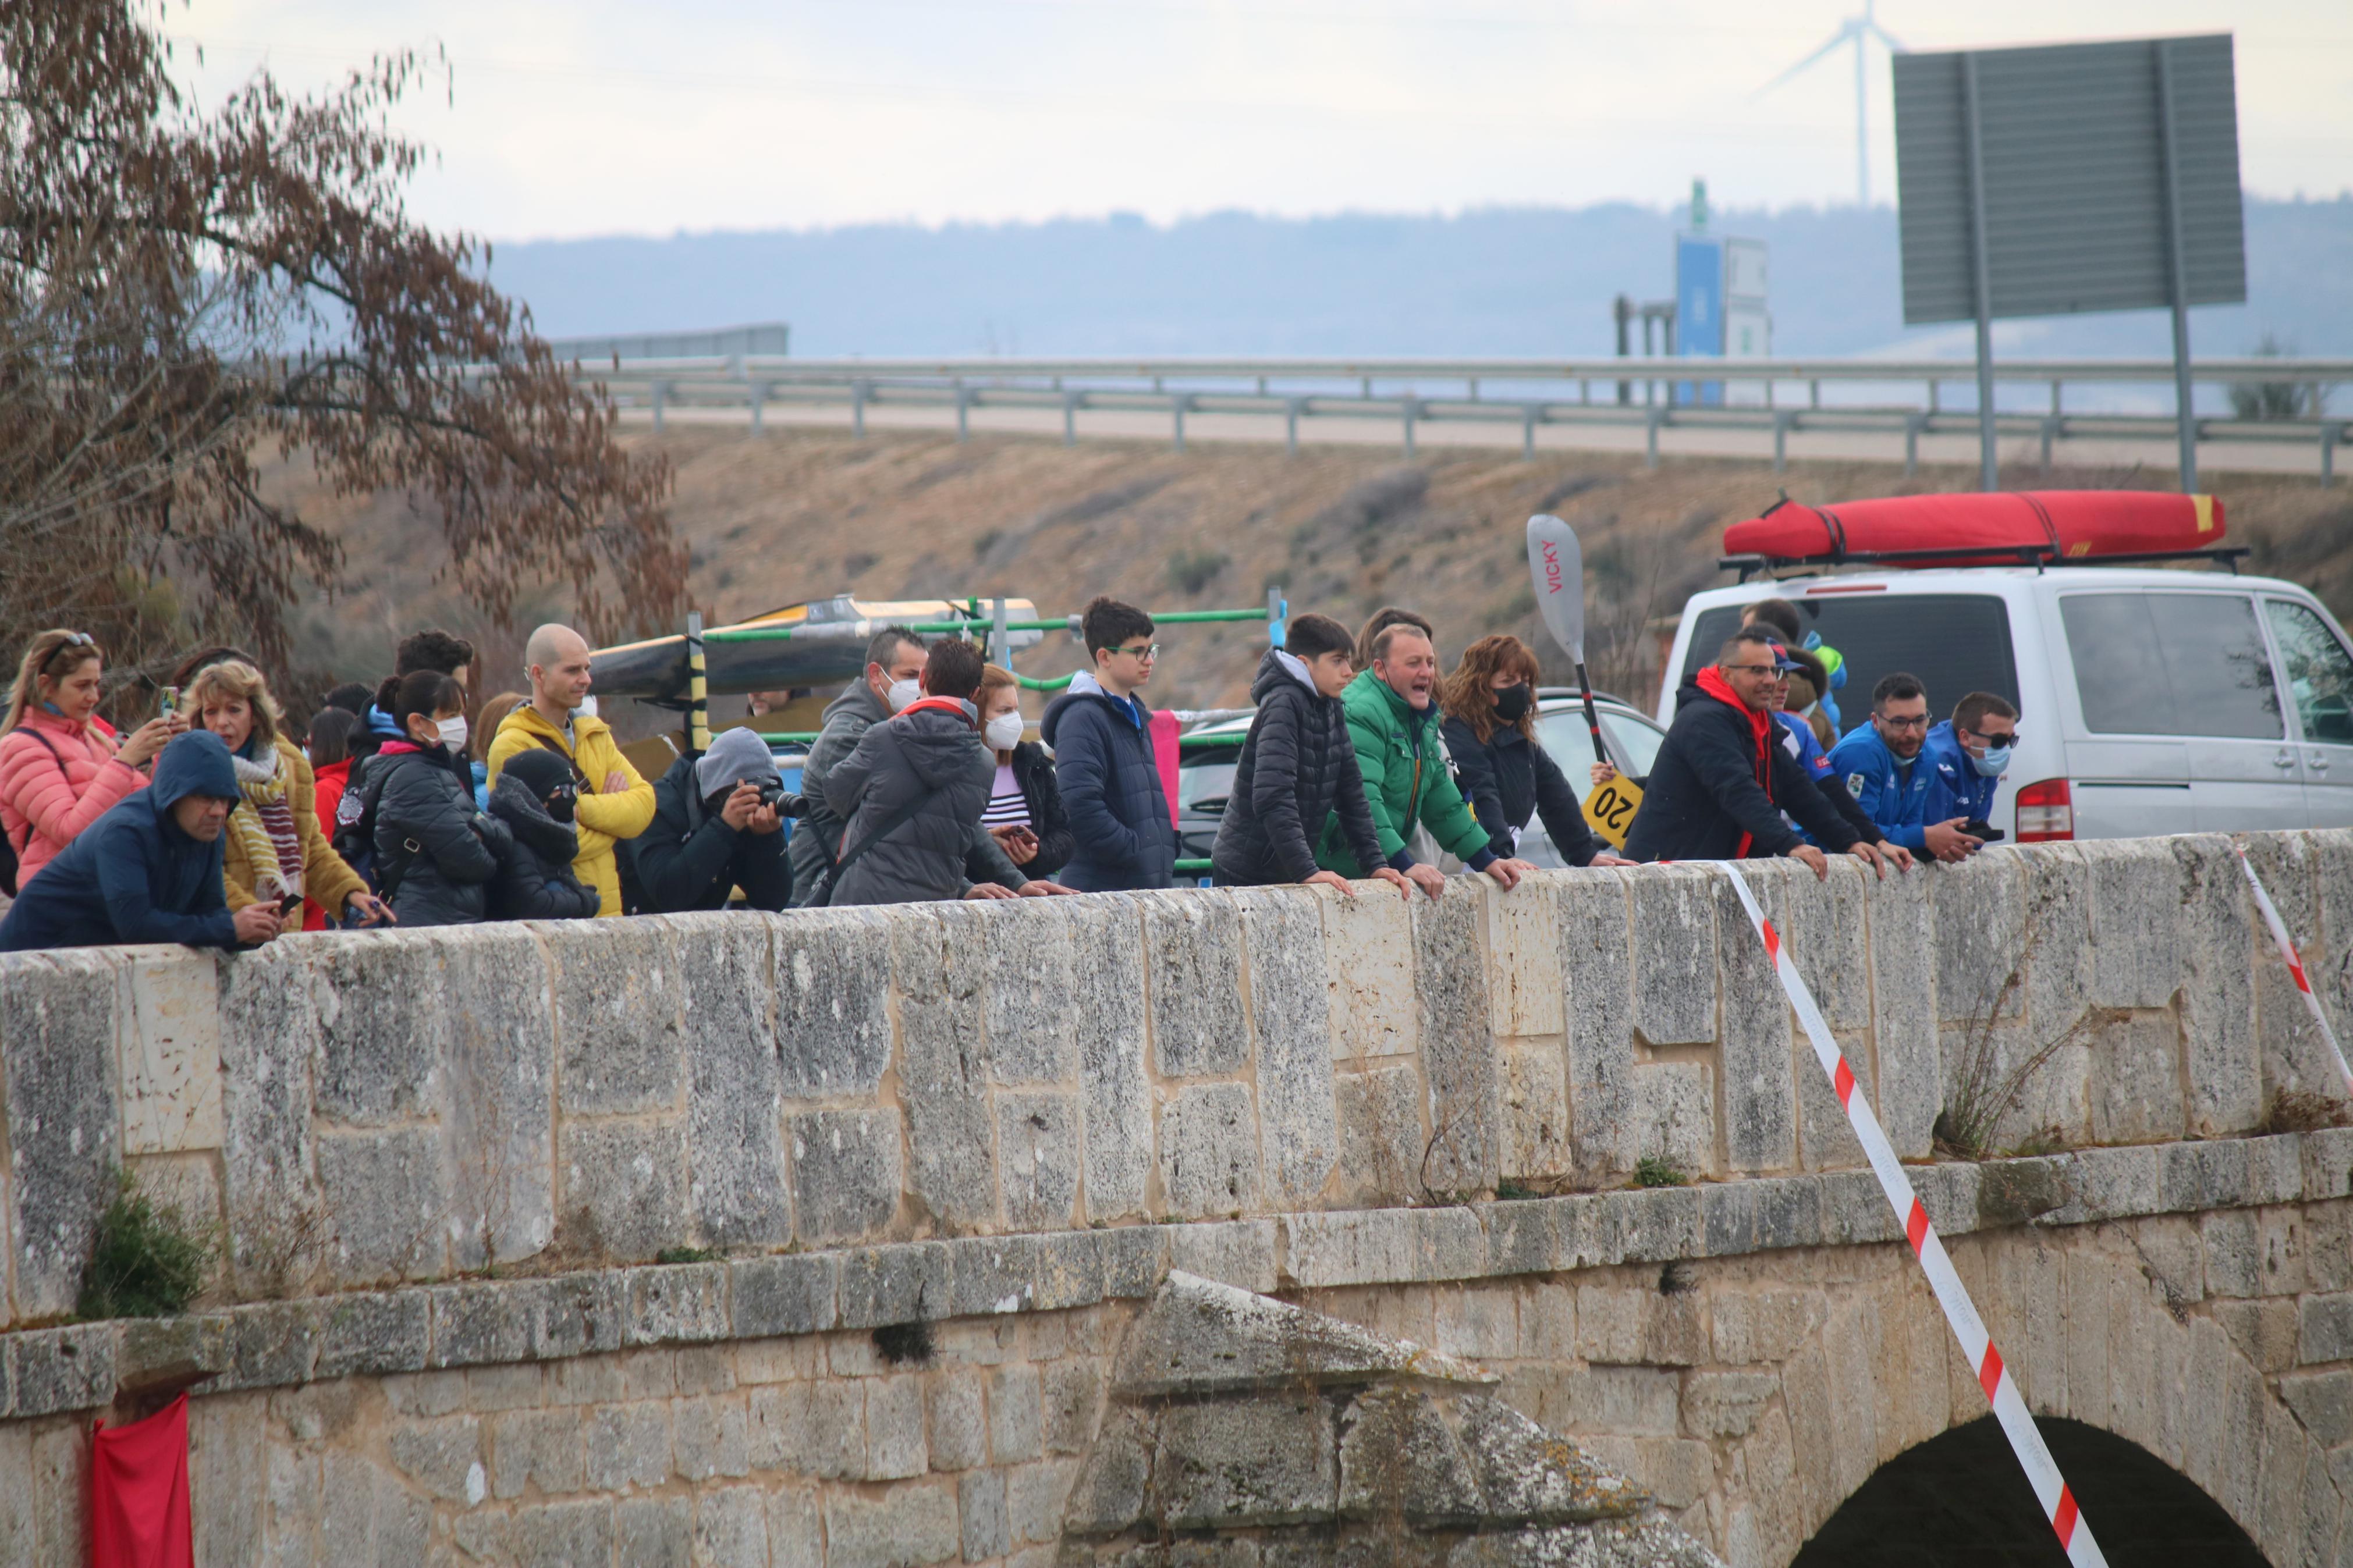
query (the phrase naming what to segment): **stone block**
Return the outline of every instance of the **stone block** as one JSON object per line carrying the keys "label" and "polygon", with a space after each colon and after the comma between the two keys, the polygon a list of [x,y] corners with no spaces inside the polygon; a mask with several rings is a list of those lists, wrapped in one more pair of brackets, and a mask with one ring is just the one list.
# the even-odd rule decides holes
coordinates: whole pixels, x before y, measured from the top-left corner
{"label": "stone block", "polygon": [[677,1120],[595,1121],[566,1119],[561,1135],[562,1223],[570,1254],[613,1262],[649,1261],[661,1250],[684,1244],[691,1234],[687,1197],[687,1146],[683,1130]]}
{"label": "stone block", "polygon": [[1386,884],[1368,884],[1354,897],[1317,891],[1329,986],[1328,1017],[1333,1058],[1340,1060],[1411,1055],[1419,1049],[1419,1010],[1415,993],[1412,912]]}
{"label": "stone block", "polygon": [[1546,1041],[1525,1047],[1499,1046],[1504,1066],[1502,1085],[1504,1147],[1500,1174],[1506,1179],[1546,1179],[1567,1173],[1574,1163],[1566,1086],[1564,1053],[1557,1041]]}
{"label": "stone block", "polygon": [[557,1036],[561,1052],[561,1095],[565,1116],[652,1112],[680,1109],[684,1075],[681,1041],[684,1002],[677,931],[666,920],[627,921],[546,921],[532,926],[552,960]]}
{"label": "stone block", "polygon": [[1256,1208],[1260,1200],[1258,1139],[1250,1089],[1240,1083],[1215,1083],[1181,1089],[1161,1110],[1158,1143],[1162,1185],[1169,1213],[1181,1218],[1202,1218],[1232,1215]]}
{"label": "stone block", "polygon": [[[322,1121],[357,1127],[382,1126],[433,1116],[440,1108],[439,1080],[448,1058],[452,1016],[443,960],[449,946],[436,931],[392,931],[370,933],[370,940],[321,942],[311,950],[309,964],[287,963],[289,969],[307,969],[310,985],[282,971],[272,977],[279,984],[314,990],[319,1050],[313,1091],[317,1112]],[[248,1034],[232,1007],[223,1018],[230,1038]],[[242,957],[231,969],[233,991],[246,966]],[[238,1068],[224,1058],[234,1096]]]}
{"label": "stone block", "polygon": [[691,1482],[743,1476],[749,1471],[745,1401],[730,1394],[680,1399],[671,1405],[673,1467],[679,1476]]}
{"label": "stone block", "polygon": [[1419,1078],[1410,1064],[1337,1074],[1334,1086],[1339,1133],[1340,1201],[1360,1205],[1409,1203],[1419,1191],[1419,1166],[1426,1138],[1420,1117]]}
{"label": "stone block", "polygon": [[2088,942],[2090,999],[2094,1006],[2114,1009],[2153,1009],[2168,1007],[2182,981],[2183,961],[2180,948],[2183,869],[2165,843],[2151,839],[2084,840],[2073,850],[2089,876]]}
{"label": "stone block", "polygon": [[935,1321],[952,1315],[951,1250],[944,1242],[920,1242],[849,1250],[840,1256],[839,1323],[842,1329],[865,1329],[916,1321]]}
{"label": "stone block", "polygon": [[826,1254],[743,1258],[728,1264],[732,1335],[739,1339],[811,1333],[832,1328],[837,1317],[837,1259]]}
{"label": "stone block", "polygon": [[955,1491],[944,1482],[900,1485],[876,1496],[828,1490],[824,1502],[828,1568],[907,1568],[944,1562],[960,1554],[961,1542]]}
{"label": "stone block", "polygon": [[1508,1037],[1556,1037],[1565,1033],[1565,984],[1558,924],[1558,876],[1541,875],[1507,893],[1491,883],[1483,888],[1491,1015],[1497,1036]]}
{"label": "stone block", "polygon": [[1329,1031],[1330,988],[1318,900],[1294,888],[1240,890],[1229,895],[1240,914],[1249,964],[1250,1008],[1261,1141],[1261,1165],[1271,1201],[1300,1205],[1316,1202],[1339,1157],[1339,1142]]}
{"label": "stone block", "polygon": [[986,1026],[995,1081],[1005,1086],[1071,1085],[1078,1076],[1081,1020],[1071,1005],[1074,986],[1072,927],[1102,917],[1101,910],[1045,900],[984,907]]}
{"label": "stone block", "polygon": [[519,1301],[529,1302],[533,1355],[544,1359],[588,1355],[617,1350],[622,1343],[628,1315],[628,1274],[622,1270],[575,1271],[532,1282],[518,1281],[511,1288]]}
{"label": "stone block", "polygon": [[440,1274],[460,1217],[453,1213],[441,1136],[436,1128],[420,1128],[323,1134],[317,1139],[315,1152],[321,1190],[332,1232],[332,1255],[337,1277],[346,1283],[362,1284],[429,1279]]}
{"label": "stone block", "polygon": [[1635,1158],[1662,1158],[1688,1175],[1709,1174],[1715,1163],[1715,1098],[1709,1066],[1702,1063],[1664,1061],[1636,1065],[1630,1073],[1630,1143]]}
{"label": "stone block", "polygon": [[981,984],[989,928],[976,906],[945,904],[894,911],[892,927],[892,971],[899,999],[901,1096],[907,1118],[908,1186],[928,1211],[953,1230],[996,1221],[997,1176],[988,1090],[991,1078]]}
{"label": "stone block", "polygon": [[86,1324],[62,1328],[17,1331],[7,1336],[5,1346],[8,1384],[13,1392],[13,1415],[23,1419],[87,1409],[111,1400],[118,1377],[119,1334],[112,1324]]}
{"label": "stone block", "polygon": [[2353,1371],[2340,1370],[2291,1373],[2279,1378],[2279,1394],[2317,1442],[2331,1449],[2353,1443]]}
{"label": "stone block", "polygon": [[316,1375],[324,1380],[358,1373],[375,1374],[419,1371],[426,1365],[430,1345],[429,1300],[423,1292],[398,1290],[382,1293],[346,1293],[327,1298],[322,1304]]}
{"label": "stone block", "polygon": [[795,1116],[790,1121],[790,1144],[800,1240],[810,1245],[872,1238],[886,1231],[896,1213],[903,1181],[902,1141],[899,1112],[887,1107],[874,1110],[819,1111]]}
{"label": "stone block", "polygon": [[1785,1360],[1823,1325],[1826,1313],[1822,1296],[1815,1290],[1776,1286],[1714,1291],[1709,1301],[1713,1348],[1717,1361],[1733,1365],[1773,1365]]}
{"label": "stone block", "polygon": [[726,1339],[728,1332],[726,1300],[727,1265],[712,1262],[631,1269],[627,1276],[630,1289],[628,1320],[623,1334],[624,1342],[631,1345],[707,1342]]}
{"label": "stone block", "polygon": [[787,1564],[816,1563],[823,1560],[822,1514],[815,1489],[788,1486],[769,1494],[767,1506],[770,1562],[778,1568]]}
{"label": "stone block", "polygon": [[866,1466],[864,1415],[868,1379],[833,1379],[794,1382],[753,1388],[747,1397],[749,1465],[755,1470],[784,1470],[820,1479],[856,1479],[863,1475]]}
{"label": "stone block", "polygon": [[914,1374],[876,1378],[868,1383],[866,1411],[868,1447],[866,1479],[872,1480],[903,1479],[923,1474],[929,1468],[923,1378]]}
{"label": "stone block", "polygon": [[1262,1294],[1277,1288],[1277,1222],[1261,1219],[1165,1227],[1169,1268]]}
{"label": "stone block", "polygon": [[1152,1091],[1145,1061],[1143,935],[1137,900],[1121,895],[1088,899],[1083,915],[1071,925],[1073,988],[1069,1003],[1078,1030],[1084,1155],[1084,1204],[1090,1220],[1106,1220],[1143,1214],[1152,1166]]}
{"label": "stone block", "polygon": [[1903,1222],[1880,1187],[1875,1173],[1866,1169],[1828,1173],[1818,1178],[1823,1244],[1827,1246],[1867,1245],[1903,1239],[1905,1233]]}
{"label": "stone block", "polygon": [[1480,927],[1483,895],[1472,879],[1448,879],[1443,897],[1435,901],[1417,898],[1413,905],[1416,990],[1420,1008],[1421,1059],[1433,1133],[1425,1163],[1424,1182],[1433,1194],[1464,1195],[1493,1188],[1501,1173],[1501,1075],[1487,1009],[1488,993]]}
{"label": "stone block", "polygon": [[1931,1151],[1933,1123],[1944,1100],[1937,1024],[1936,876],[1908,874],[1865,883],[1872,971],[1873,1107],[1900,1159],[1923,1158]]}
{"label": "stone block", "polygon": [[473,1415],[460,1415],[423,1421],[396,1423],[388,1435],[388,1451],[396,1468],[432,1496],[472,1508],[489,1496],[489,1476],[482,1456],[480,1423]]}
{"label": "stone block", "polygon": [[2089,1136],[2097,1142],[2114,1144],[2178,1139],[2183,1135],[2185,1100],[2181,1077],[2182,1042],[2179,1019],[2169,1009],[2095,1014],[2089,1026]]}
{"label": "stone block", "polygon": [[987,1399],[990,1461],[1000,1466],[1037,1458],[1042,1451],[1043,1407],[1039,1373],[1034,1365],[1015,1363],[995,1368],[989,1373]]}
{"label": "stone block", "polygon": [[705,1490],[696,1497],[693,1548],[697,1560],[715,1564],[759,1564],[768,1559],[767,1499],[758,1486],[736,1485]]}
{"label": "stone block", "polygon": [[1240,1068],[1249,1058],[1250,1037],[1240,986],[1245,940],[1240,910],[1230,894],[1189,892],[1151,894],[1140,898],[1155,1068],[1166,1078],[1224,1074]]}
{"label": "stone block", "polygon": [[987,1429],[985,1400],[981,1374],[960,1370],[934,1375],[927,1392],[927,1451],[932,1469],[956,1472],[973,1468],[987,1462]]}
{"label": "stone block", "polygon": [[428,1289],[434,1341],[427,1365],[438,1367],[467,1366],[526,1360],[532,1353],[533,1325],[529,1316],[515,1310],[518,1298],[514,1286],[485,1280]]}
{"label": "stone block", "polygon": [[2254,1025],[2253,978],[2258,963],[2251,895],[2228,839],[2201,834],[2166,840],[2183,871],[2184,883],[2179,916],[2183,978],[2179,1004],[2185,1055],[2189,1132],[2195,1137],[2213,1138],[2253,1129],[2263,1115],[2261,1053]]}
{"label": "stone block", "polygon": [[494,925],[440,944],[447,1053],[438,1082],[452,1224],[451,1254],[459,1268],[480,1268],[534,1255],[550,1245],[554,1236],[554,1148],[555,1026],[546,953],[529,930]]}
{"label": "stone block", "polygon": [[1345,1517],[1375,1521],[1402,1518],[1416,1524],[1449,1523],[1482,1515],[1487,1510],[1469,1462],[1430,1394],[1413,1388],[1391,1386],[1366,1391],[1343,1415],[1338,1453],[1340,1469],[1339,1509]]}
{"label": "stone block", "polygon": [[1172,1406],[1162,1415],[1152,1491],[1168,1529],[1231,1529],[1315,1521],[1332,1518],[1337,1511],[1337,1458],[1335,1429],[1320,1397],[1266,1394],[1253,1397]]}
{"label": "stone block", "polygon": [[614,1549],[615,1504],[606,1499],[571,1500],[518,1507],[512,1515],[512,1530],[518,1561],[531,1568],[557,1568],[561,1565],[599,1563],[608,1561]]}
{"label": "stone block", "polygon": [[[1665,867],[1627,876],[1633,975],[1640,976],[1634,997],[1633,1027],[1652,1046],[1714,1043],[1717,1037],[1718,950],[1716,919],[1720,876],[1701,867]],[[1725,926],[1727,932],[1745,936],[1746,919],[1734,905],[1735,924]],[[1572,963],[1570,1009],[1573,1016],[1578,1005]]]}
{"label": "stone block", "polygon": [[106,950],[69,950],[52,953],[15,955],[0,963],[0,1086],[4,1086],[9,1162],[7,1236],[13,1243],[14,1316],[20,1318],[54,1317],[72,1310],[99,1217],[114,1194],[111,1173],[121,1159],[121,1120],[118,1106],[116,1042],[122,1022],[117,954]]}
{"label": "stone block", "polygon": [[666,1483],[671,1475],[672,1440],[671,1408],[659,1399],[596,1406],[587,1413],[585,1427],[587,1484],[592,1490],[612,1491],[629,1487],[653,1488]]}
{"label": "stone block", "polygon": [[1936,997],[1940,1022],[2009,1021],[2024,1016],[2023,964],[2026,934],[2025,862],[2019,855],[1988,855],[1957,865],[1924,867],[1934,877]]}
{"label": "stone block", "polygon": [[[208,1565],[263,1562],[268,1499],[267,1408],[262,1395],[240,1397],[216,1396],[192,1402],[189,1410],[190,1508],[197,1562]],[[0,1503],[0,1563],[30,1562],[11,1555],[6,1523],[7,1505]],[[13,1482],[0,1459],[0,1491]]]}
{"label": "stone block", "polygon": [[322,1334],[320,1308],[315,1301],[258,1304],[231,1310],[227,1332],[231,1373],[225,1381],[232,1388],[255,1388],[305,1382],[312,1375]]}
{"label": "stone block", "polygon": [[[1071,1238],[1055,1238],[1058,1246],[1082,1236],[1092,1237],[1103,1283],[1104,1300],[1135,1300],[1149,1295],[1157,1286],[1169,1267],[1170,1241],[1160,1226],[1127,1226],[1074,1233]],[[1272,1226],[1260,1221],[1268,1234],[1271,1259]],[[1192,1229],[1212,1229],[1216,1226],[1196,1226]]]}
{"label": "stone block", "polygon": [[491,1492],[501,1500],[518,1498],[533,1485],[545,1494],[557,1495],[580,1490],[586,1478],[580,1415],[576,1407],[552,1410],[513,1410],[498,1415],[490,1422]]}
{"label": "stone block", "polygon": [[1045,1249],[1045,1237],[1024,1235],[965,1238],[949,1244],[953,1261],[951,1314],[959,1317],[989,1315],[1041,1310],[1038,1297]]}
{"label": "stone block", "polygon": [[1779,1376],[1768,1372],[1712,1371],[1692,1373],[1685,1381],[1681,1405],[1683,1429],[1695,1438],[1741,1438],[1748,1435],[1780,1390]]}
{"label": "stone block", "polygon": [[1012,1546],[1007,1510],[1006,1479],[1000,1471],[975,1470],[959,1479],[957,1504],[963,1560],[970,1563],[1004,1557]]}
{"label": "stone block", "polygon": [[[1555,918],[1558,925],[1567,1051],[1566,1068],[1574,1167],[1600,1177],[1630,1170],[1638,1160],[1633,1095],[1635,1004],[1630,940],[1630,889],[1636,886],[1667,886],[1682,872],[1631,877],[1610,869],[1566,873],[1556,879]],[[1705,1036],[1713,1039],[1712,931]],[[1665,1026],[1685,1028],[1697,1007],[1685,1008],[1685,1022],[1675,1024],[1670,1005]],[[1646,976],[1645,994],[1672,980],[1654,983]]]}
{"label": "stone block", "polygon": [[1831,857],[1827,879],[1784,872],[1774,905],[1767,906],[1791,961],[1834,1032],[1863,1032],[1873,1025],[1870,954],[1867,938],[1868,910],[1879,879],[1871,870],[1849,857]]}
{"label": "stone block", "polygon": [[[1810,1044],[1800,1033],[1793,1043],[1791,1071],[1799,1112],[1801,1163],[1808,1170],[1818,1171],[1859,1168],[1868,1163],[1845,1109],[1839,1103],[1831,1077],[1824,1073]],[[1841,1042],[1849,1070],[1856,1075],[1859,1093],[1873,1080],[1869,1057],[1860,1038],[1850,1038]]]}
{"label": "stone block", "polygon": [[125,992],[118,1005],[122,1026],[118,1037],[123,1153],[130,1156],[217,1149],[222,1137],[218,956],[190,949],[138,948],[125,951],[116,974]]}
{"label": "stone block", "polygon": [[1103,1403],[1103,1376],[1095,1362],[1084,1357],[1072,1357],[1049,1364],[1040,1374],[1046,1451],[1062,1455],[1083,1454],[1092,1443]]}
{"label": "stone block", "polygon": [[776,923],[776,1038],[782,1094],[793,1099],[871,1094],[890,1064],[892,1042],[888,990],[879,980],[888,972],[892,917],[879,909],[799,910]]}
{"label": "stone block", "polygon": [[[1788,1170],[1797,1163],[1797,1122],[1790,1008],[1761,941],[1727,881],[1716,877],[1717,924],[1725,938],[1717,948],[1724,1016],[1719,1050],[1723,1112],[1720,1131],[1730,1173],[1759,1173]],[[1812,880],[1811,873],[1796,862],[1751,862],[1742,870],[1768,920],[1788,908],[1798,879]]]}
{"label": "stone block", "polygon": [[669,917],[677,927],[684,1001],[682,1038],[688,1065],[688,1205],[702,1237],[712,1246],[781,1244],[792,1237],[780,1122],[782,1089],[775,1015],[774,927],[766,921],[719,912]]}
{"label": "stone block", "polygon": [[275,943],[226,965],[219,1003],[223,1089],[223,1182],[232,1273],[241,1291],[280,1294],[306,1288],[322,1259],[325,1216],[314,1173],[313,1094],[304,1090],[322,1066],[319,952],[345,945],[343,939],[322,939],[305,953],[302,943]]}
{"label": "stone block", "polygon": [[1001,1093],[996,1101],[997,1136],[1006,1224],[1026,1228],[1061,1228],[1073,1223],[1081,1171],[1078,1101],[1073,1093],[1047,1091]]}
{"label": "stone block", "polygon": [[2353,1360],[2353,1291],[2306,1296],[2299,1304],[2298,1363],[2308,1364]]}

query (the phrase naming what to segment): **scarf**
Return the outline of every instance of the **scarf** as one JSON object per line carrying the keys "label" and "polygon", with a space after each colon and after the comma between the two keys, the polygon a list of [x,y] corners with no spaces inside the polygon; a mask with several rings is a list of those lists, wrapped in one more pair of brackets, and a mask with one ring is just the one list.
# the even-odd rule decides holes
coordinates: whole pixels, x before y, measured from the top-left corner
{"label": "scarf", "polygon": [[[1746,721],[1751,732],[1756,778],[1769,802],[1772,798],[1770,748],[1770,731],[1774,721],[1769,714],[1757,711],[1744,702],[1715,666],[1705,666],[1700,670],[1695,682],[1704,693],[1735,709]],[[1753,845],[1753,835],[1742,832],[1735,858],[1746,858]]]}
{"label": "scarf", "polygon": [[266,752],[266,763],[234,752],[231,757],[242,798],[230,816],[230,826],[253,868],[255,897],[262,900],[265,887],[275,888],[277,897],[299,895],[303,889],[303,852],[288,798],[283,755],[273,743]]}

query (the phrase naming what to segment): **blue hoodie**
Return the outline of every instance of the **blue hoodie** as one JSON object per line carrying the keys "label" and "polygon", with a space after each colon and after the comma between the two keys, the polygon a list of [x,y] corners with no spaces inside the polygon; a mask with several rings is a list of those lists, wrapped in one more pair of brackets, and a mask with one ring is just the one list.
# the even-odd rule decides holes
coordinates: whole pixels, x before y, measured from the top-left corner
{"label": "blue hoodie", "polygon": [[117,944],[180,942],[197,946],[235,947],[237,939],[223,885],[223,842],[198,843],[180,830],[170,807],[190,795],[236,800],[239,792],[229,752],[216,735],[194,730],[174,739],[158,757],[150,785],[117,803],[28,881],[0,927],[0,952]]}

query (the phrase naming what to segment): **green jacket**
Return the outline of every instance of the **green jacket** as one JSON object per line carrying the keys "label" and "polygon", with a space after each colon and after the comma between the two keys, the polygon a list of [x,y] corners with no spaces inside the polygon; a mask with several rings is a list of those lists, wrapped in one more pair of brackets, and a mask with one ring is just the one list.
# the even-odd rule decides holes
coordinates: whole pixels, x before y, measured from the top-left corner
{"label": "green jacket", "polygon": [[[1418,712],[1371,671],[1359,673],[1343,692],[1343,706],[1379,847],[1392,866],[1404,867],[1398,858],[1418,819],[1443,849],[1479,868],[1490,860],[1487,831],[1480,826],[1450,774],[1438,742],[1441,716],[1436,703]],[[1318,866],[1353,879],[1369,874],[1352,856],[1335,815],[1327,818],[1317,848]]]}

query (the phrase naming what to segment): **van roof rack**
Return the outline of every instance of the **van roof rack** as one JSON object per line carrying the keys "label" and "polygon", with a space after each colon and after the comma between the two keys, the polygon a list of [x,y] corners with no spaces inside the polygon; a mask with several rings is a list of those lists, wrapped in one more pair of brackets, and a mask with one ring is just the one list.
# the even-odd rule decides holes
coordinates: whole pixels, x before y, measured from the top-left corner
{"label": "van roof rack", "polygon": [[2038,568],[2122,565],[2181,561],[2201,561],[2224,566],[2236,575],[2239,562],[2253,552],[2248,546],[2068,556],[2048,542],[2010,546],[1967,546],[1898,552],[1841,551],[1805,556],[1736,555],[1718,557],[1718,570],[1737,571],[1737,581],[1744,584],[1753,575],[1791,566],[1831,566],[1848,564],[1912,564],[1951,560],[1957,555],[1978,560],[2008,561]]}

